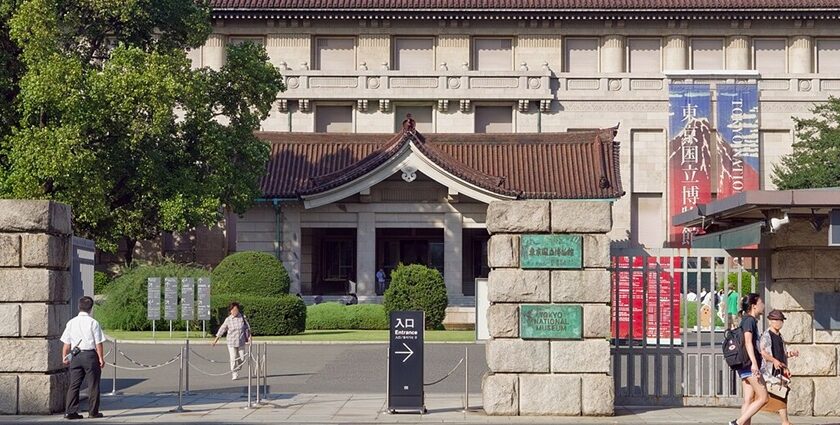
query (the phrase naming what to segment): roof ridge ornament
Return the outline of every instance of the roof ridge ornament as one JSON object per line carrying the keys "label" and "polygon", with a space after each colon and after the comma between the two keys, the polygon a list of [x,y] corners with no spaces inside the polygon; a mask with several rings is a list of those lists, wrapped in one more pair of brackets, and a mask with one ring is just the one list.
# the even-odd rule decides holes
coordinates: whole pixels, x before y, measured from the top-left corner
{"label": "roof ridge ornament", "polygon": [[407,113],[406,115],[406,119],[402,121],[402,127],[405,132],[409,132],[413,134],[416,130],[416,123],[414,119],[413,118],[411,113]]}

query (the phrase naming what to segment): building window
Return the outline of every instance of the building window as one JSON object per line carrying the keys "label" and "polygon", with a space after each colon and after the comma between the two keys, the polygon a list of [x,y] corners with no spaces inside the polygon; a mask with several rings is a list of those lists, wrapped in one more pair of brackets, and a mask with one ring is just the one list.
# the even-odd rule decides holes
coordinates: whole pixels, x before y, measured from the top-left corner
{"label": "building window", "polygon": [[632,193],[631,230],[631,235],[632,241],[649,248],[658,248],[662,247],[665,241],[665,223],[663,211],[664,205],[661,193],[642,194]]}
{"label": "building window", "polygon": [[250,43],[258,45],[265,46],[265,41],[264,37],[260,36],[228,36],[228,45],[234,45],[238,46],[246,43]]}
{"label": "building window", "polygon": [[353,113],[352,106],[327,106],[317,105],[315,111],[315,131],[319,133],[349,133],[353,132],[353,122],[352,117]]}
{"label": "building window", "polygon": [[650,38],[632,38],[628,40],[628,72],[635,73],[659,73],[661,70],[661,40]]}
{"label": "building window", "polygon": [[394,41],[394,59],[395,69],[403,71],[427,71],[434,70],[434,55],[433,51],[434,41],[432,38],[409,38],[396,38]]}
{"label": "building window", "polygon": [[817,73],[840,73],[840,39],[834,40],[822,39],[824,40],[817,40],[816,46],[817,48]]}
{"label": "building window", "polygon": [[355,38],[324,38],[318,37],[315,42],[315,48],[314,69],[329,71],[348,71],[355,70]]}
{"label": "building window", "polygon": [[475,38],[473,41],[473,61],[475,70],[486,71],[509,71],[513,69],[513,59],[512,38]]}
{"label": "building window", "polygon": [[597,73],[599,64],[598,51],[599,40],[594,38],[570,38],[565,40],[564,59],[564,72],[587,74]]}
{"label": "building window", "polygon": [[786,42],[782,39],[755,39],[753,43],[754,47],[754,68],[760,72],[765,73],[786,73]]}
{"label": "building window", "polygon": [[691,40],[691,59],[692,65],[691,69],[696,70],[720,70],[725,68],[724,53],[724,43],[723,39],[696,38]]}
{"label": "building window", "polygon": [[474,114],[475,118],[475,133],[513,133],[513,116],[512,107],[508,106],[476,106]]}
{"label": "building window", "polygon": [[402,124],[405,119],[407,114],[412,114],[412,118],[415,120],[416,128],[420,133],[434,133],[433,116],[433,109],[431,105],[400,105],[395,108],[395,130],[399,132],[402,128]]}
{"label": "building window", "polygon": [[327,239],[323,241],[324,263],[324,268],[323,272],[324,280],[331,281],[344,281],[352,278],[354,261],[354,241],[345,239],[331,240]]}

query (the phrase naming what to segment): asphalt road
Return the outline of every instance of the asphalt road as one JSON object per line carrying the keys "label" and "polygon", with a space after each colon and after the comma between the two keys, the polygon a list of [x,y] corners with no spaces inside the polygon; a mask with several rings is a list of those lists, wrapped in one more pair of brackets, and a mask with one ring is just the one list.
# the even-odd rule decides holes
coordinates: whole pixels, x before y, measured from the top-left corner
{"label": "asphalt road", "polygon": [[[385,394],[386,370],[387,344],[341,344],[327,345],[293,344],[289,345],[268,345],[268,382],[271,392],[278,393]],[[239,380],[231,381],[230,375],[208,376],[202,373],[219,374],[228,370],[226,347],[221,344],[215,346],[192,344],[190,362],[194,367],[189,371],[190,390],[198,392],[245,392],[247,387],[246,373],[242,373]],[[470,393],[480,393],[481,378],[486,369],[484,344],[425,344],[425,382],[435,381],[451,370],[465,354],[465,348],[469,350]],[[179,361],[163,367],[138,371],[117,370],[117,390],[127,394],[159,393],[177,391]],[[173,358],[181,350],[181,345],[147,344],[131,344],[119,343],[119,350],[138,363],[153,366]],[[427,387],[427,394],[450,394],[464,392],[464,365],[439,384]],[[107,366],[103,371],[101,389],[103,393],[111,392],[114,368]],[[139,367],[118,354],[117,361],[118,366]],[[111,350],[112,345],[108,342],[105,351]],[[108,356],[108,362],[113,362],[113,354]],[[219,362],[211,363],[201,357]]]}

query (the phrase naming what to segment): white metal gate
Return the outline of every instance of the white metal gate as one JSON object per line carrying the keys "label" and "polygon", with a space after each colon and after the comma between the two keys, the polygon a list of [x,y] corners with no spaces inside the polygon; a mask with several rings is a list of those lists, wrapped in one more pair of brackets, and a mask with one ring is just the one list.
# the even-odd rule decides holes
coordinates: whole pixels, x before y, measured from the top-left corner
{"label": "white metal gate", "polygon": [[[616,403],[624,405],[739,405],[740,382],[723,360],[721,349],[724,331],[736,323],[727,313],[730,289],[736,291],[739,301],[741,293],[758,292],[764,296],[769,275],[769,268],[763,252],[758,250],[686,249],[612,249],[612,367],[616,393]],[[701,293],[723,290],[723,296],[718,297],[713,293],[703,298]]]}

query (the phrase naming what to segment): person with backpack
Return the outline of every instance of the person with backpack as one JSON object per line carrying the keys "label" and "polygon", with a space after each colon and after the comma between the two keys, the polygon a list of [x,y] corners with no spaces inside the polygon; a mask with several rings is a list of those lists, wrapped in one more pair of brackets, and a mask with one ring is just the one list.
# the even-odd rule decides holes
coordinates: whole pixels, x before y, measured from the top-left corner
{"label": "person with backpack", "polygon": [[[736,347],[741,353],[746,352],[741,364],[734,364],[728,357],[727,362],[732,366],[736,366],[739,377],[742,380],[744,399],[741,409],[741,414],[739,418],[729,422],[729,425],[750,425],[751,419],[768,401],[768,393],[761,373],[762,357],[759,345],[760,334],[758,330],[758,319],[764,311],[765,305],[759,294],[751,293],[741,299],[741,313],[742,317],[739,331],[733,333],[743,335],[742,344],[744,350],[740,351],[741,347]],[[724,356],[727,357],[727,345],[731,341],[727,337],[724,346]]]}

